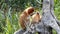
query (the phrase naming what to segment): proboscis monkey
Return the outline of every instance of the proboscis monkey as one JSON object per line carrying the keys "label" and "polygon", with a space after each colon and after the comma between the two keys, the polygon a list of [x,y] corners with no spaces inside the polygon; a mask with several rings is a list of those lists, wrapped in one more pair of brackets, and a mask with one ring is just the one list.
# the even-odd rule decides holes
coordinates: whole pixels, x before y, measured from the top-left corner
{"label": "proboscis monkey", "polygon": [[36,12],[33,16],[32,14],[32,24],[39,23],[37,22],[41,21],[42,16],[37,12],[37,14]]}
{"label": "proboscis monkey", "polygon": [[[36,32],[36,28],[37,24],[39,24],[41,21],[42,16],[37,12],[35,12],[32,16],[31,20],[32,19],[29,29],[28,27],[29,32],[33,33],[32,34]],[[38,33],[39,33],[39,32],[38,31]]]}
{"label": "proboscis monkey", "polygon": [[29,20],[28,17],[30,14],[34,12],[34,8],[32,7],[28,7],[28,8],[24,10],[20,16],[20,21],[19,19],[20,23],[20,24],[23,30],[24,29],[25,31],[26,27],[27,26],[25,26],[28,20]]}

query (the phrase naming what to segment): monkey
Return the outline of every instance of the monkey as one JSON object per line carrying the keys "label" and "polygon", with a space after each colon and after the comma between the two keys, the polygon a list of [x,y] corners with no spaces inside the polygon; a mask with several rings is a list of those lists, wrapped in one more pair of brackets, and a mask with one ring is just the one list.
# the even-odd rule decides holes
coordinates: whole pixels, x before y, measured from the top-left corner
{"label": "monkey", "polygon": [[36,12],[33,16],[32,14],[32,24],[39,23],[37,22],[41,21],[42,16],[37,12],[37,14]]}
{"label": "monkey", "polygon": [[29,7],[25,9],[20,16],[19,21],[22,28],[24,31],[26,28],[26,26],[25,26],[27,22],[29,19],[28,18],[30,14],[34,12],[34,7]]}
{"label": "monkey", "polygon": [[[40,12],[36,12],[36,13],[32,15],[32,21],[31,22],[32,26],[31,24],[33,31],[35,29],[36,30],[37,23],[38,25],[41,21],[42,17],[39,13]],[[38,32],[36,33],[40,34],[42,33]],[[34,28],[33,29],[33,27],[34,27]],[[36,31],[35,30],[35,32],[36,32]]]}
{"label": "monkey", "polygon": [[[36,32],[36,27],[36,25],[40,23],[41,21],[42,16],[37,12],[36,12],[31,16],[32,22],[31,20],[31,24],[28,25],[30,25],[29,29],[30,27],[29,32],[33,33],[32,34]],[[41,33],[39,32],[37,32],[37,33]]]}

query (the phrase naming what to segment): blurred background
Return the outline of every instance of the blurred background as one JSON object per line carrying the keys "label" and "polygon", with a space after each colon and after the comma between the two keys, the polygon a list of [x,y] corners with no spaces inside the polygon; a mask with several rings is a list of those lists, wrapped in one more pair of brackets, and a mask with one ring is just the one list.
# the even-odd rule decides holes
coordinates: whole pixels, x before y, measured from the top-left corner
{"label": "blurred background", "polygon": [[[32,6],[36,8],[35,10],[40,12],[41,14],[42,12],[42,0],[0,0],[0,34],[12,34],[16,31],[21,28],[20,24],[19,23],[19,16],[21,13],[22,11],[23,13],[23,10],[30,6]],[[54,0],[54,4],[55,2],[54,7],[54,13],[59,21],[60,19],[60,0]],[[53,34],[56,34],[56,31],[54,30],[52,30]]]}

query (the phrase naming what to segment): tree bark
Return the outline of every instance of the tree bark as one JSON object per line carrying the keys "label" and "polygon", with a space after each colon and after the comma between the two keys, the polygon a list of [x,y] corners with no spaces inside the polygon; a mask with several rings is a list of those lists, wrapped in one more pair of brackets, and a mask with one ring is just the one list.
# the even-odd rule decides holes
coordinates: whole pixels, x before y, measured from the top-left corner
{"label": "tree bark", "polygon": [[[56,19],[53,12],[55,10],[53,8],[54,4],[54,0],[43,0],[43,10],[42,19],[42,23],[44,23],[44,24],[47,28],[46,29],[48,29],[49,26],[50,27],[56,30],[58,34],[60,34],[60,28],[57,23]],[[46,33],[46,32],[45,31],[45,33]]]}
{"label": "tree bark", "polygon": [[54,14],[54,0],[50,0],[50,12],[53,17],[56,21],[59,26],[60,26],[60,22],[56,17]]}

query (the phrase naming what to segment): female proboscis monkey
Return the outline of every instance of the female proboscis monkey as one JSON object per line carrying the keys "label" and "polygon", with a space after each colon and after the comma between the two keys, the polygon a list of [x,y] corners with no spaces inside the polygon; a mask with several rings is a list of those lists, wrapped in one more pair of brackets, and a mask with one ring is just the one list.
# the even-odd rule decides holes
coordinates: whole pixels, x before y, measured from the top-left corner
{"label": "female proboscis monkey", "polygon": [[24,10],[20,16],[20,20],[19,21],[22,28],[23,29],[25,30],[26,28],[26,26],[25,26],[28,20],[28,18],[27,18],[30,14],[34,12],[34,8],[32,7],[28,7],[28,8]]}

